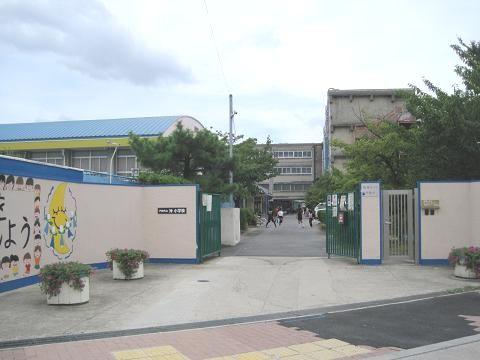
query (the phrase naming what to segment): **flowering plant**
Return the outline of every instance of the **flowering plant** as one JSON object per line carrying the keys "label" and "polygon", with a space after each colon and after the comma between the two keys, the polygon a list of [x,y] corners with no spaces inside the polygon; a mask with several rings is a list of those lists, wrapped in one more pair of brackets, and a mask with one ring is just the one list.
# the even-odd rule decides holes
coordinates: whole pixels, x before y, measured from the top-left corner
{"label": "flowering plant", "polygon": [[120,271],[124,274],[127,279],[131,278],[132,276],[137,270],[139,266],[140,262],[145,262],[149,257],[148,252],[142,250],[130,249],[120,249],[116,248],[106,252],[107,259],[111,270],[113,267],[113,261],[116,261],[119,267]]}
{"label": "flowering plant", "polygon": [[40,271],[40,278],[41,282],[40,285],[41,291],[50,297],[59,295],[62,284],[66,283],[75,290],[81,290],[84,288],[85,284],[82,278],[92,275],[93,269],[88,265],[77,262],[59,262],[44,266]]}
{"label": "flowering plant", "polygon": [[467,266],[465,267],[474,271],[479,278],[480,274],[480,247],[470,246],[471,247],[453,248],[450,252],[448,259],[450,264],[455,265],[457,264]]}

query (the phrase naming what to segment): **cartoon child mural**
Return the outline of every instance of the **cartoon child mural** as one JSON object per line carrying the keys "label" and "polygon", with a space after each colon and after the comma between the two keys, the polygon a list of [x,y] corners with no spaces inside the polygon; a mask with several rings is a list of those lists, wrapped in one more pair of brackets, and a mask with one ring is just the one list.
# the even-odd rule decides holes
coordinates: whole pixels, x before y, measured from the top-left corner
{"label": "cartoon child mural", "polygon": [[40,198],[41,188],[40,184],[35,184],[34,189],[34,193],[35,197],[36,197]]}
{"label": "cartoon child mural", "polygon": [[4,256],[1,261],[0,265],[1,269],[1,278],[2,280],[6,280],[9,278],[10,274],[10,257],[6,256]]}
{"label": "cartoon child mural", "polygon": [[5,184],[6,180],[5,175],[1,174],[0,175],[0,190],[4,190],[5,186]]}
{"label": "cartoon child mural", "polygon": [[31,270],[31,256],[29,252],[26,252],[23,257],[24,271],[24,275],[29,275]]}
{"label": "cartoon child mural", "polygon": [[11,272],[13,276],[14,277],[18,276],[19,271],[19,267],[18,262],[19,262],[19,258],[17,255],[13,255],[13,253],[10,257],[10,262]]}
{"label": "cartoon child mural", "polygon": [[13,175],[9,175],[6,179],[5,190],[13,190],[14,188],[14,186],[15,180]]}
{"label": "cartoon child mural", "polygon": [[71,254],[73,250],[73,242],[75,238],[77,222],[76,211],[76,201],[72,194],[71,189],[69,189],[67,183],[61,183],[55,188],[52,187],[47,200],[49,204],[47,214],[47,207],[45,210],[47,224],[45,228],[44,234],[47,246],[52,249],[55,256],[62,260],[68,258]]}
{"label": "cartoon child mural", "polygon": [[39,268],[40,270],[40,265],[41,255],[42,251],[40,246],[38,245],[37,244],[34,248],[34,268],[38,270]]}
{"label": "cartoon child mural", "polygon": [[27,178],[25,185],[26,187],[25,186],[26,191],[33,191],[34,185],[34,183],[33,178]]}
{"label": "cartoon child mural", "polygon": [[21,176],[17,177],[16,181],[16,185],[15,190],[20,191],[21,191],[25,190],[23,177],[19,177]]}
{"label": "cartoon child mural", "polygon": [[40,221],[38,217],[35,217],[34,225],[33,230],[34,239],[37,240],[41,240],[41,228]]}
{"label": "cartoon child mural", "polygon": [[40,198],[39,196],[35,196],[34,203],[34,213],[40,213]]}

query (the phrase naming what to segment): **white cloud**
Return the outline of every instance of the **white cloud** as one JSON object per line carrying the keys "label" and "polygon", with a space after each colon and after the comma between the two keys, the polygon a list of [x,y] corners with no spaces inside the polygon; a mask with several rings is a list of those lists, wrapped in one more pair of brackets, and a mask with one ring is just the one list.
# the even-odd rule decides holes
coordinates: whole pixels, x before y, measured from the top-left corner
{"label": "white cloud", "polygon": [[160,82],[190,81],[191,73],[170,55],[157,51],[152,51],[139,41],[113,18],[102,3],[94,0],[7,0],[0,3],[0,43],[8,44],[23,52],[36,53],[49,53],[57,55],[66,66],[98,79],[117,79],[126,80],[138,85],[149,85]]}

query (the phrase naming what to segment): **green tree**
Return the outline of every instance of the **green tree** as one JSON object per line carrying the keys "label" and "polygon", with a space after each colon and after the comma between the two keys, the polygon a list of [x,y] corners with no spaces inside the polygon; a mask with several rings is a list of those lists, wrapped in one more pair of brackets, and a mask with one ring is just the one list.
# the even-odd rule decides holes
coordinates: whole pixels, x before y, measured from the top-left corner
{"label": "green tree", "polygon": [[257,184],[276,175],[275,168],[278,161],[272,155],[271,141],[268,137],[265,147],[263,145],[260,149],[257,145],[257,139],[249,138],[239,143],[234,145],[233,149],[234,159],[234,182],[237,186],[235,196],[239,198],[244,198],[258,193],[258,189]]}
{"label": "green tree", "polygon": [[325,173],[317,179],[307,191],[305,198],[306,207],[312,208],[321,202],[325,202],[327,194],[337,192],[345,192],[353,190],[358,180],[343,172],[333,167],[330,171]]}
{"label": "green tree", "polygon": [[[228,184],[228,170],[233,168],[233,162],[229,157],[227,144],[215,134],[206,129],[195,132],[184,128],[179,124],[170,136],[160,136],[156,139],[146,139],[130,133],[130,143],[132,148],[142,165],[158,175],[168,175],[183,178],[191,182],[199,183],[203,191],[221,193],[232,191]],[[144,180],[148,180],[148,176],[144,176]]]}
{"label": "green tree", "polygon": [[463,83],[462,87],[455,87],[452,94],[448,94],[426,79],[424,82],[428,91],[422,91],[419,87],[413,86],[414,93],[407,97],[407,106],[409,110],[418,120],[418,134],[416,148],[418,161],[415,171],[417,178],[440,179],[480,179],[480,106],[480,42],[472,42],[468,45],[459,38],[459,43],[451,46],[460,58],[462,64],[456,66],[455,71]]}
{"label": "green tree", "polygon": [[362,181],[375,180],[382,180],[386,188],[400,188],[413,186],[415,174],[412,172],[415,167],[416,161],[416,141],[417,131],[415,127],[411,128],[407,128],[388,119],[383,119],[379,122],[367,121],[366,124],[367,132],[353,144],[347,144],[336,140],[332,145],[342,148],[348,160],[346,164],[346,168],[348,176],[353,183]]}
{"label": "green tree", "polygon": [[[206,129],[194,132],[179,125],[170,136],[160,136],[156,139],[146,139],[130,133],[130,144],[142,165],[151,170],[141,174],[140,180],[151,184],[169,183],[194,182],[200,184],[203,191],[224,194],[233,193],[236,197],[240,198],[255,194],[257,190],[256,184],[275,175],[274,167],[277,161],[271,156],[271,143],[269,139],[263,148],[257,148],[257,139],[249,138],[233,146],[233,159],[230,159],[227,142],[228,136],[219,132],[214,133]],[[234,185],[229,185],[229,169],[234,171]],[[234,141],[238,141],[243,138],[239,135]]]}

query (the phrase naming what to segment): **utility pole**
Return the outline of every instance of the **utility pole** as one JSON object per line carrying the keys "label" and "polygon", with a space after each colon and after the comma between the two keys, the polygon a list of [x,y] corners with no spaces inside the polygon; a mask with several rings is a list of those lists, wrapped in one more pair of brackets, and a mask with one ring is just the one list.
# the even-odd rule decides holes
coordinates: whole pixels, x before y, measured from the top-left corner
{"label": "utility pole", "polygon": [[[232,130],[233,124],[233,119],[236,112],[233,111],[233,98],[231,93],[229,96],[229,155],[231,160],[233,157],[233,134]],[[233,172],[231,169],[229,172],[229,182],[231,186],[233,183]],[[230,193],[229,197],[229,201],[232,206],[233,208],[234,206],[233,197],[233,193]]]}

